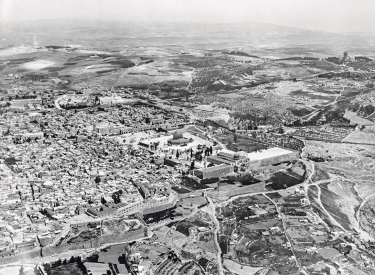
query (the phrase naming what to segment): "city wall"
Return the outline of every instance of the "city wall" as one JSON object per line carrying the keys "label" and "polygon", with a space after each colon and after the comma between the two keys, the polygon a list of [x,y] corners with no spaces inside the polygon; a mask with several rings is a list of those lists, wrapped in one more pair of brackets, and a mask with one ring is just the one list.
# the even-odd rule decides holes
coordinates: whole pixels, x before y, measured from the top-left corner
{"label": "city wall", "polygon": [[0,259],[0,264],[6,264],[22,260],[29,259],[33,258],[38,257],[41,255],[41,248],[36,248],[34,249],[29,251],[23,252],[8,256],[1,256]]}
{"label": "city wall", "polygon": [[83,249],[100,248],[102,245],[119,243],[132,241],[146,237],[150,235],[147,228],[143,227],[140,229],[120,234],[116,234],[103,236],[97,237],[99,238],[89,240],[89,241],[72,244],[67,244],[59,246],[50,246],[41,248],[41,247],[25,252],[18,253],[13,255],[5,256],[0,256],[0,264],[7,264],[23,260],[39,257],[45,257],[62,253],[74,250]]}
{"label": "city wall", "polygon": [[73,250],[82,249],[96,248],[100,247],[100,239],[98,238],[99,239],[94,239],[86,242],[82,242],[73,244],[67,244],[59,246],[55,246],[45,247],[42,248],[42,257],[50,256],[54,254],[58,254],[69,251]]}
{"label": "city wall", "polygon": [[176,199],[166,204],[160,205],[161,206],[156,206],[148,208],[144,208],[143,211],[143,215],[151,214],[162,211],[172,208],[175,206],[177,200]]}
{"label": "city wall", "polygon": [[148,237],[148,235],[147,228],[142,227],[140,229],[120,234],[115,234],[103,236],[99,237],[101,245],[115,243],[126,242],[136,240],[141,238]]}

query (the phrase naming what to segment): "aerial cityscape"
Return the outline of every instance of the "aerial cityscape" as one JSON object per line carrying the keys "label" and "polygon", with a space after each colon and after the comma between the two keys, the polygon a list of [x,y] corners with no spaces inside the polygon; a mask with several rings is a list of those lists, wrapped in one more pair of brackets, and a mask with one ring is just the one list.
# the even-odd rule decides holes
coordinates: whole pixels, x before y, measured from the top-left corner
{"label": "aerial cityscape", "polygon": [[[0,21],[0,275],[124,275],[222,275],[375,274],[375,50],[375,33],[338,32],[255,22],[164,22],[85,19],[42,18],[26,21]],[[0,7],[11,9],[11,2],[5,1]]]}

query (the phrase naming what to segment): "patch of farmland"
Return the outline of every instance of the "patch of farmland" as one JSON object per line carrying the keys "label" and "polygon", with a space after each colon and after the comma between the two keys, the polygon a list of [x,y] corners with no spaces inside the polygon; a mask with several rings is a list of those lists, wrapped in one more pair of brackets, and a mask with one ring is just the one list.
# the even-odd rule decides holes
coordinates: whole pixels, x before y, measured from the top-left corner
{"label": "patch of farmland", "polygon": [[359,143],[374,144],[375,146],[375,133],[368,133],[361,131],[354,131],[346,137],[343,141],[348,142]]}
{"label": "patch of farmland", "polygon": [[358,116],[356,112],[351,112],[353,111],[346,110],[344,116],[347,120],[348,118],[352,124],[367,125],[373,123],[370,120],[366,119],[363,118]]}
{"label": "patch of farmland", "polygon": [[313,209],[328,226],[332,228],[336,228],[336,227],[330,220],[330,219],[321,207],[319,203],[318,188],[317,186],[310,186],[307,193],[309,199],[311,204],[311,206]]}
{"label": "patch of farmland", "polygon": [[323,180],[329,180],[330,178],[329,174],[319,165],[315,163],[315,171],[311,179],[313,183],[314,182],[315,182]]}
{"label": "patch of farmland", "polygon": [[363,200],[358,193],[356,189],[356,183],[350,181],[337,179],[332,183],[328,185],[328,189],[332,192],[338,195],[339,197],[338,199],[334,200],[334,202],[348,218],[352,226],[359,229],[359,225],[356,217],[356,213],[359,207]]}
{"label": "patch of farmland", "polygon": [[[328,187],[328,186],[332,184],[322,184],[321,186],[320,184],[321,192],[321,200],[322,204],[327,211],[341,226],[347,230],[351,230],[352,226],[347,214],[346,213],[349,209],[346,208],[350,207],[343,202],[346,198],[344,198],[337,194]],[[359,203],[355,199],[357,206]],[[337,190],[339,189],[335,188],[337,192]],[[353,215],[354,217],[354,212]]]}
{"label": "patch of farmland", "polygon": [[360,211],[359,216],[360,221],[362,228],[373,235],[375,228],[374,222],[375,218],[375,210],[374,212],[375,206],[375,197],[371,196],[368,200],[363,206]]}

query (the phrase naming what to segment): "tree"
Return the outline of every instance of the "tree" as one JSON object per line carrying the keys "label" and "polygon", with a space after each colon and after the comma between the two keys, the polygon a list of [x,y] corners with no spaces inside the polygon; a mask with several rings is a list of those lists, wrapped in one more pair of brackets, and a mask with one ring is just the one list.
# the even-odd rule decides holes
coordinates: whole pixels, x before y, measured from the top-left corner
{"label": "tree", "polygon": [[74,263],[75,262],[75,258],[72,256],[69,261],[69,263]]}
{"label": "tree", "polygon": [[176,155],[176,159],[178,159],[180,154],[179,153],[178,149],[177,148]]}
{"label": "tree", "polygon": [[159,141],[158,141],[154,143],[154,148],[156,151],[160,143]]}
{"label": "tree", "polygon": [[103,196],[101,199],[101,203],[104,204],[108,203],[107,202],[104,198]]}
{"label": "tree", "polygon": [[60,258],[59,258],[57,262],[56,261],[56,266],[61,266],[62,262]]}
{"label": "tree", "polygon": [[237,143],[238,138],[236,134],[234,136],[234,143]]}
{"label": "tree", "polygon": [[193,170],[195,167],[195,161],[192,161],[191,163],[190,170]]}
{"label": "tree", "polygon": [[44,265],[43,263],[43,266],[45,270],[47,273],[48,275],[51,268],[51,265],[49,263],[45,263]]}
{"label": "tree", "polygon": [[201,161],[202,159],[202,153],[200,152],[196,152],[195,157],[197,160]]}
{"label": "tree", "polygon": [[23,265],[22,264],[19,271],[19,275],[25,275],[25,273]]}

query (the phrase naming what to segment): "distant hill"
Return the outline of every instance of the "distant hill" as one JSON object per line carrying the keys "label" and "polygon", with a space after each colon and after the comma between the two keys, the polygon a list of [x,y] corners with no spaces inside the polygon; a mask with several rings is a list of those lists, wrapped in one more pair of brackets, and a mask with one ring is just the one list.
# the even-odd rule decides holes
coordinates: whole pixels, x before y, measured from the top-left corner
{"label": "distant hill", "polygon": [[176,23],[141,23],[88,20],[34,20],[36,21],[4,23],[0,24],[0,48],[22,44],[43,46],[48,45],[80,45],[97,49],[118,51],[123,50],[125,46],[191,47],[197,49],[217,49],[244,48],[273,55],[275,52],[284,56],[295,55],[308,55],[312,52],[325,55],[340,54],[345,50],[351,54],[355,54],[368,56],[372,51],[371,47],[375,36],[370,34],[338,34],[287,27],[269,24],[252,22],[211,24],[182,22]]}

